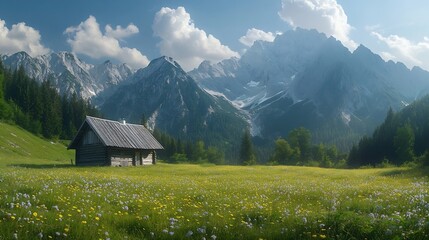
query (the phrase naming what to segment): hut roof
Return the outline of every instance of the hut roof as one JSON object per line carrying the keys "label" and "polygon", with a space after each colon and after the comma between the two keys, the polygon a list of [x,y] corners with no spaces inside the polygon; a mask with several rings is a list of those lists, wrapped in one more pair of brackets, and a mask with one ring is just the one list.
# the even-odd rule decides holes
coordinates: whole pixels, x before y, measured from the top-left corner
{"label": "hut roof", "polygon": [[67,149],[76,149],[77,145],[88,127],[92,129],[99,138],[103,145],[110,147],[126,148],[131,149],[149,149],[153,150],[158,149],[163,149],[162,146],[144,126],[140,125],[125,123],[93,117],[87,116],[79,129],[77,134]]}

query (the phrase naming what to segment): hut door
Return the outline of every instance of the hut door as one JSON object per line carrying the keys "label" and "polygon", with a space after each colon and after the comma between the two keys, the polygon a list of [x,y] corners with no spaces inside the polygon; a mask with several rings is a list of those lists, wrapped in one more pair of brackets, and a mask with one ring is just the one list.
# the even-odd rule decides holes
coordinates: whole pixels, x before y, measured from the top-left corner
{"label": "hut door", "polygon": [[142,162],[141,159],[142,161],[141,154],[140,152],[135,152],[135,162],[134,160],[136,166],[137,165],[142,165]]}

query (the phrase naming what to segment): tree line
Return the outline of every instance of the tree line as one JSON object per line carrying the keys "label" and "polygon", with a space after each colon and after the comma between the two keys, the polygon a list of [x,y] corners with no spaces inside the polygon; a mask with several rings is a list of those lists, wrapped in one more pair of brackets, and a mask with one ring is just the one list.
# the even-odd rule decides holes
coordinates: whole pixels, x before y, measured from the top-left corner
{"label": "tree line", "polygon": [[368,165],[378,165],[387,163],[399,166],[403,164],[415,162],[429,165],[429,95],[420,100],[416,101],[395,114],[392,109],[389,110],[383,123],[373,132],[372,136],[366,136],[361,139],[358,144],[351,149],[348,159],[349,165],[354,167]]}
{"label": "tree line", "polygon": [[212,146],[206,146],[203,140],[194,141],[182,141],[156,129],[153,132],[154,137],[162,144],[165,150],[158,153],[158,157],[169,163],[205,163],[222,164],[245,165],[265,164],[274,165],[293,165],[310,166],[333,167],[345,167],[347,156],[339,152],[335,146],[326,146],[322,144],[315,145],[311,143],[311,135],[310,131],[304,128],[298,128],[290,132],[287,138],[279,138],[275,140],[273,146],[270,151],[269,162],[264,162],[260,161],[258,156],[257,149],[253,143],[252,137],[249,130],[245,130],[240,143],[240,147],[236,149],[236,158],[225,158],[225,154],[219,148]]}
{"label": "tree line", "polygon": [[[269,157],[268,164],[273,165],[290,165],[309,166],[332,167],[346,167],[346,155],[339,152],[335,146],[336,145],[327,146],[323,144],[312,144],[311,133],[308,129],[301,127],[289,132],[288,136],[279,138],[274,141],[274,147]],[[250,165],[258,163],[255,152],[252,146],[250,135],[247,130],[243,137],[240,153],[240,163],[244,165]]]}
{"label": "tree line", "polygon": [[206,146],[203,140],[193,141],[183,141],[179,139],[173,137],[162,131],[155,129],[153,132],[153,136],[159,141],[164,148],[164,150],[157,153],[159,158],[164,160],[169,163],[202,163],[225,164],[225,160],[224,153],[217,148],[212,146]]}
{"label": "tree line", "polygon": [[25,129],[35,134],[50,139],[72,139],[80,126],[87,115],[96,116],[100,116],[100,113],[87,101],[74,94],[70,96],[61,96],[51,83],[51,79],[46,79],[41,83],[27,76],[23,67],[13,70],[4,68],[0,61],[0,120],[13,122]]}

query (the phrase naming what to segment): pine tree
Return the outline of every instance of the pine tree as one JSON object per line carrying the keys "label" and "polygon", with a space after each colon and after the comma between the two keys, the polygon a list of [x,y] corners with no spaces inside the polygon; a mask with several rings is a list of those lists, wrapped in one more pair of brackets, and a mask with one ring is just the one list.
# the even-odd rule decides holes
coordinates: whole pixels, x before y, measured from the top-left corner
{"label": "pine tree", "polygon": [[185,145],[179,138],[177,141],[177,153],[181,154],[185,154]]}
{"label": "pine tree", "polygon": [[250,132],[247,129],[244,133],[241,143],[240,152],[239,164],[244,165],[252,165],[256,164],[256,157],[253,148],[253,144],[251,138]]}
{"label": "pine tree", "polygon": [[1,102],[4,98],[4,73],[3,73],[4,71],[3,66],[1,60],[0,63],[0,100]]}
{"label": "pine tree", "polygon": [[146,128],[148,128],[147,121],[147,119],[144,113],[142,113],[140,124],[144,126]]}
{"label": "pine tree", "polygon": [[194,162],[202,162],[207,160],[206,149],[205,151],[205,146],[204,142],[200,140],[195,143],[192,157],[191,157]]}
{"label": "pine tree", "polygon": [[413,161],[415,157],[414,152],[414,146],[415,138],[414,133],[410,125],[408,124],[400,128],[398,128],[396,134],[394,138],[394,143],[396,155],[396,159],[395,163],[398,164],[410,161]]}
{"label": "pine tree", "polygon": [[4,69],[2,64],[0,60],[0,119],[9,119],[11,118],[12,112],[10,105],[8,104],[7,103],[5,99],[5,90],[7,85],[6,80],[7,82],[7,74]]}
{"label": "pine tree", "polygon": [[299,149],[300,153],[300,160],[304,163],[308,162],[310,160],[311,156],[311,135],[310,131],[306,129],[301,127],[293,130],[288,134],[288,143],[289,141],[291,147],[295,149]]}
{"label": "pine tree", "polygon": [[325,159],[326,161],[326,155],[325,146],[322,144],[317,145],[313,146],[313,154],[312,152],[313,159],[311,159],[320,163],[322,163]]}
{"label": "pine tree", "polygon": [[326,155],[329,159],[330,160],[334,163],[338,163],[336,162],[340,159],[338,159],[338,151],[335,145],[333,145],[329,146],[326,150]]}
{"label": "pine tree", "polygon": [[59,137],[61,133],[62,121],[61,100],[57,92],[51,86],[49,80],[42,83],[42,94],[43,98],[42,100],[44,108],[43,112],[42,119],[43,136],[47,138]]}
{"label": "pine tree", "polygon": [[220,151],[216,148],[214,147],[209,147],[206,152],[207,158],[207,159],[210,163],[219,164],[223,164],[225,160],[224,159],[224,153]]}

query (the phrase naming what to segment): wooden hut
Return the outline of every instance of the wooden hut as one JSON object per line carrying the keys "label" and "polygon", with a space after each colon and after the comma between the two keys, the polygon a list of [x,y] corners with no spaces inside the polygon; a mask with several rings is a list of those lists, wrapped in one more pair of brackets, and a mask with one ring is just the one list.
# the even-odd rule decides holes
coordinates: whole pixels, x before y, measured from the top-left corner
{"label": "wooden hut", "polygon": [[68,149],[76,149],[75,162],[77,166],[131,166],[151,164],[156,164],[156,150],[164,149],[161,145],[144,126],[114,121],[87,116],[78,131],[77,134],[68,147]]}

